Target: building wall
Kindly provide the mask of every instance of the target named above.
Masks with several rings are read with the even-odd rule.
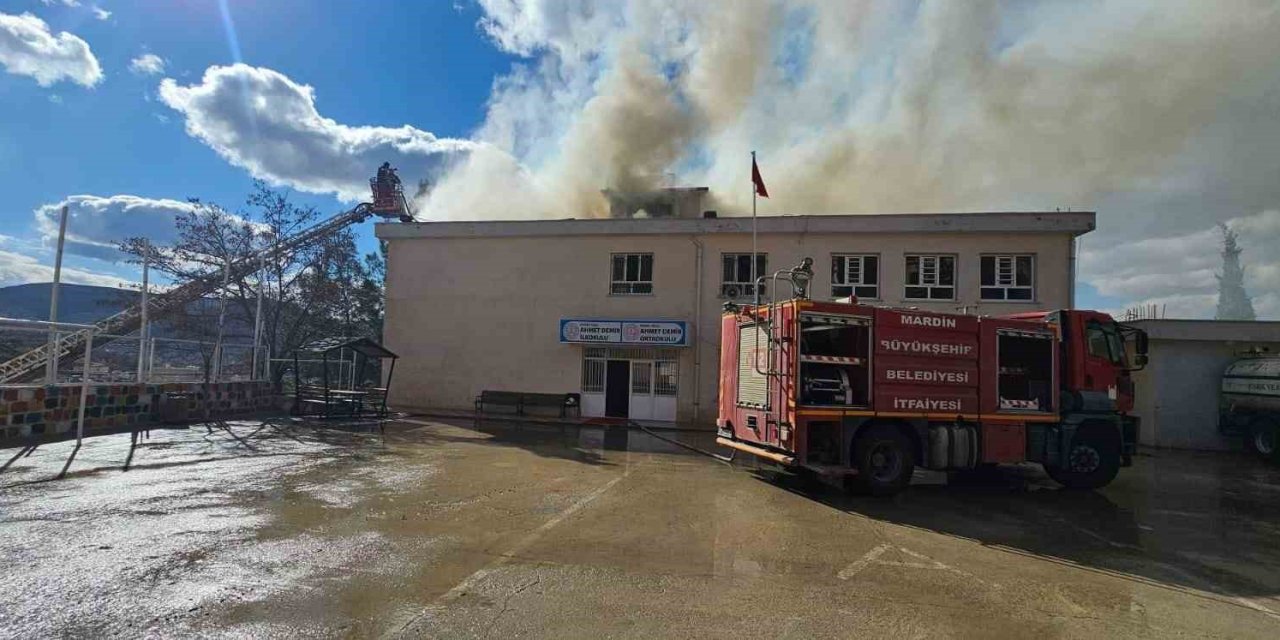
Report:
[[[1215,340],[1168,340],[1152,339],[1150,343],[1150,363],[1145,369],[1134,374],[1136,399],[1135,414],[1142,420],[1139,443],[1150,446],[1208,450],[1237,449],[1240,443],[1220,436],[1217,429],[1221,375],[1226,366],[1238,358],[1237,354],[1249,347],[1267,347],[1273,353],[1280,349],[1280,343],[1270,342],[1249,343]]]
[[[715,421],[719,347],[718,320],[724,300],[719,297],[722,253],[751,251],[751,234],[716,233],[695,235],[657,234],[513,237],[389,238],[385,340],[388,347],[400,355],[389,401],[401,408],[470,408],[475,395],[485,389],[572,393],[580,388],[582,347],[558,343],[558,320],[569,317],[609,319],[670,319],[690,322],[690,347],[681,350],[678,421],[704,423]],[[967,306],[971,312],[994,314],[1070,306],[1070,233],[815,233],[759,234],[758,249],[768,255],[768,271],[797,265],[804,256],[815,258],[812,297],[829,299],[831,253],[877,253],[881,260],[881,299],[872,303],[950,311]],[[1036,300],[1028,302],[978,303],[979,259],[983,253],[1036,253]],[[904,254],[917,252],[957,254],[958,300],[941,302],[903,301]],[[609,296],[610,254],[617,252],[655,253],[653,295]],[[703,245],[701,322],[696,324],[696,240]],[[701,361],[701,376],[695,376],[695,348]]]

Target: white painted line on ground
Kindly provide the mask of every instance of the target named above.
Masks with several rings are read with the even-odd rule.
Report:
[[[449,602],[458,597],[473,585],[490,573],[537,542],[545,533],[592,502],[630,474],[631,469],[629,468],[621,474],[577,501],[551,519],[541,525],[522,538],[514,545],[502,553],[489,564],[473,573],[437,599],[437,603]]]
[[[873,548],[857,560],[838,572],[837,577],[842,580],[848,580],[862,570],[886,551],[892,547],[887,543],[883,543]]]
[[[628,476],[633,469],[629,465],[624,472],[575,502],[552,518],[524,536],[513,545],[497,555],[495,559],[466,577],[407,621],[384,634],[383,638],[398,637],[414,624],[430,613],[433,608],[437,608],[456,599],[477,583],[534,544],[547,532],[591,503]],[[404,419],[399,421],[432,426],[440,424]]]
[[[988,582],[970,573],[943,563],[935,559],[918,552],[900,546],[896,547],[888,543],[881,543],[840,571],[836,576],[842,580],[848,580],[871,564],[887,566],[898,568],[908,568],[941,571],[952,573],[994,587],[999,588],[998,584]],[[879,558],[887,552],[895,549],[899,552],[919,561],[883,560]]]

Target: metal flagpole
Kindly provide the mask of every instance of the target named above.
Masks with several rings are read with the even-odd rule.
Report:
[[[757,281],[757,264],[758,260],[757,251],[757,202],[758,190],[756,186],[754,177],[756,169],[756,152],[752,150],[752,175],[751,179],[752,191],[752,237],[751,278],[753,298],[758,298],[757,291],[759,284]]]
[[[48,358],[46,364],[46,384],[56,384],[58,363],[59,339],[56,324],[58,312],[59,290],[65,238],[68,216],[68,206],[64,205],[61,210],[53,282],[51,288],[50,310],[49,321],[51,325],[48,341]]]

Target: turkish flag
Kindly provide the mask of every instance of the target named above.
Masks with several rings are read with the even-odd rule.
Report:
[[[755,187],[755,193],[760,196],[768,198],[769,196],[765,185],[760,173],[754,157],[753,156],[752,169],[752,180]]]

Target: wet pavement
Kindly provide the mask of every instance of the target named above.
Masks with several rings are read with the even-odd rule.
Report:
[[[1241,456],[1166,452],[1142,456],[1110,486],[1092,494],[1061,491],[1032,464],[965,479],[920,472],[910,490],[890,500],[851,496],[740,460],[729,466],[639,432],[616,427],[586,428],[457,423],[422,418],[372,425],[310,425],[284,421],[238,421],[159,431],[133,448],[128,434],[91,438],[76,452],[71,442],[0,450],[0,637],[818,637],[1280,637],[1280,472]],[[665,433],[710,449],[710,435]]]

